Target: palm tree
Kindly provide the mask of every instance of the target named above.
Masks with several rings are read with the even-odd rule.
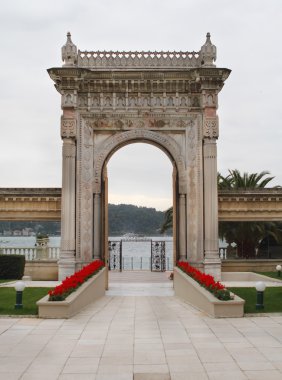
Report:
[[[230,170],[229,168],[229,174],[225,177],[218,173],[218,188],[223,190],[226,189],[232,190],[233,189],[242,189],[249,190],[247,189],[265,188],[266,186],[274,177],[270,177],[262,178],[271,173],[267,171],[263,171],[259,173],[251,173],[251,174],[244,172],[242,175],[238,169]]]
[[[255,251],[262,239],[267,236],[272,236],[277,241],[281,241],[281,230],[276,222],[260,222],[219,222],[219,237],[226,240],[227,243],[235,242],[237,246],[237,253],[239,257],[246,257],[246,258],[255,256]],[[263,171],[259,173],[251,173],[251,174],[244,172],[242,175],[239,170],[235,169],[233,170],[229,170],[229,174],[225,177],[218,173],[218,187],[222,190],[251,190],[261,188],[265,188],[266,186],[274,177],[264,177],[270,174],[268,171]]]

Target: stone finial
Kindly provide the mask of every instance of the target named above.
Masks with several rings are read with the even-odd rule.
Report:
[[[200,53],[201,65],[207,67],[213,67],[216,65],[212,62],[216,60],[216,46],[212,44],[210,37],[210,33],[207,33],[206,37],[206,41],[204,45],[201,48]]]
[[[71,35],[69,31],[67,34],[67,40],[66,44],[62,47],[62,59],[64,62],[63,66],[66,67],[71,67],[76,65],[77,63],[77,48],[75,44],[74,45],[71,39]]]

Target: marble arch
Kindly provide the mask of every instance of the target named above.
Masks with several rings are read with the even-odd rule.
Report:
[[[185,174],[185,164],[183,156],[181,154],[181,148],[174,139],[168,136],[164,136],[148,130],[140,129],[134,129],[133,131],[121,132],[117,135],[112,136],[107,139],[104,144],[102,144],[96,157],[94,167],[94,192],[100,192],[101,188],[102,168],[114,152],[123,146],[136,142],[146,142],[156,146],[165,152],[176,167],[180,178],[184,178]],[[181,191],[185,192],[185,188]]]
[[[114,151],[132,142],[148,142],[162,149],[171,159],[174,169],[174,213],[175,259],[185,260],[220,279],[221,265],[218,251],[217,158],[218,118],[217,114],[218,102],[218,95],[230,73],[229,69],[217,68],[214,63],[216,56],[216,48],[211,42],[209,32],[203,46],[196,52],[154,52],[80,51],[73,43],[69,32],[66,43],[62,48],[63,67],[50,68],[48,72],[61,96],[61,136],[63,141],[62,208],[61,250],[59,264],[59,278],[62,279],[95,258],[107,258],[107,224],[105,219],[107,203],[107,187],[106,162]]]

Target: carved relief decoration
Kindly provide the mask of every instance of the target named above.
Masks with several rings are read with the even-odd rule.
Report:
[[[93,228],[92,224],[93,194],[92,184],[93,168],[93,130],[81,120],[80,127],[80,166],[78,170],[79,179],[78,182],[78,221],[77,225],[78,233],[78,244],[80,248],[80,256],[86,261],[92,261],[92,238]]]
[[[77,103],[77,96],[76,91],[62,91],[61,104],[62,108],[69,107],[76,107]]]
[[[200,95],[188,95],[184,94],[176,95],[176,93],[166,95],[157,93],[151,94],[145,94],[133,95],[127,94],[103,93],[103,97],[96,93],[89,93],[89,95],[83,94],[79,94],[78,107],[82,108],[89,108],[95,110],[97,109],[106,111],[116,109],[133,111],[137,109],[152,109],[156,110],[165,109],[169,109],[172,113],[194,108],[199,108],[201,105]],[[64,106],[71,106],[74,104],[69,94],[68,104],[65,99]],[[89,96],[89,102],[87,101]]]
[[[218,125],[218,120],[217,116],[213,117],[206,117],[204,118],[203,133],[203,137],[208,138],[218,138],[219,134]]]
[[[214,93],[210,92],[211,93],[207,93],[203,94],[203,103],[205,107],[217,107],[217,94],[213,92]]]
[[[106,117],[105,115],[101,116],[101,114],[91,114],[91,118],[88,116],[86,116],[87,122],[86,120],[87,125],[96,130],[123,130],[146,129],[156,130],[161,129],[169,130],[176,129],[181,129],[183,130],[194,123],[196,115],[190,114],[189,117],[177,117],[173,118],[165,117],[162,115],[156,115],[147,113],[142,117],[135,116],[135,118],[129,114],[111,114]]]
[[[188,188],[187,205],[187,227],[188,231],[187,236],[187,242],[189,249],[189,253],[190,257],[194,257],[196,255],[197,245],[196,235],[197,227],[198,194],[199,188],[198,189],[197,162],[197,153],[199,150],[198,146],[199,146],[198,136],[196,124],[190,124],[187,130],[187,152],[188,156],[187,173],[187,184]]]
[[[61,120],[61,137],[64,138],[76,138],[76,119],[62,117]]]

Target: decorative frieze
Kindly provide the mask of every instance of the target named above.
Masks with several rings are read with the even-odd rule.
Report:
[[[178,117],[174,117],[176,118],[165,116],[161,114],[146,113],[145,115],[140,117],[140,115],[133,116],[129,113],[125,114],[108,114],[107,116],[99,114],[93,114],[85,115],[86,123],[89,126],[94,130],[131,130],[138,129],[161,130],[184,130],[194,124],[196,116],[196,114],[191,114],[188,116]]]
[[[217,139],[219,135],[218,124],[218,118],[217,116],[211,117],[207,117],[207,115],[204,119],[203,130],[203,136],[204,138]]]
[[[129,95],[128,93],[122,94],[112,92],[114,93],[104,93],[96,94],[98,93],[79,94],[78,107],[83,109],[86,108],[92,110],[99,110],[106,112],[116,110],[130,110],[131,113],[141,109],[148,110],[153,110],[157,112],[161,110],[167,110],[171,112],[188,111],[186,110],[199,109],[201,106],[201,102],[200,95],[168,94],[141,94]],[[71,104],[71,97],[68,101],[69,103],[64,102],[64,106]]]

